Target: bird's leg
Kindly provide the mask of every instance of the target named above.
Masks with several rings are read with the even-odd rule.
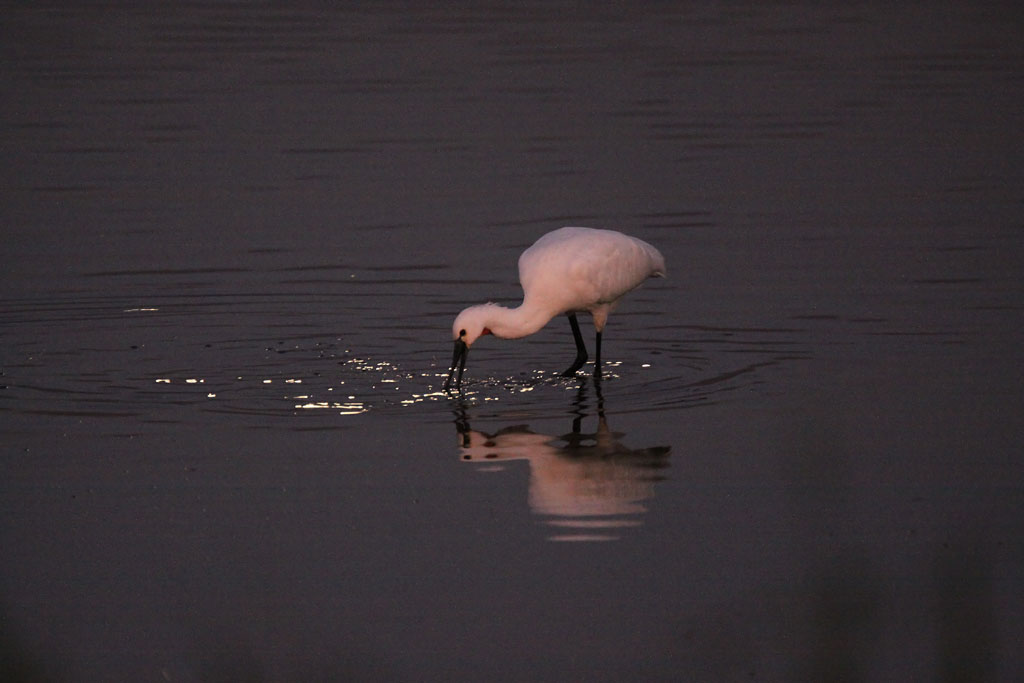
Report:
[[[595,377],[601,377],[601,352],[602,332],[597,330],[596,335],[596,349],[594,373]]]
[[[587,361],[588,357],[585,345],[580,331],[579,326],[575,312],[568,312],[567,314],[572,330],[577,349],[577,355],[575,360],[572,365],[560,375],[567,377],[573,376],[583,365]]]

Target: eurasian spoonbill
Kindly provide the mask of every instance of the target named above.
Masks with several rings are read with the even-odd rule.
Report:
[[[576,360],[561,375],[572,376],[589,358],[576,317],[576,312],[589,311],[593,318],[596,334],[595,376],[600,376],[602,333],[609,314],[623,295],[640,286],[648,277],[664,277],[666,270],[663,256],[657,249],[642,240],[615,231],[580,227],[564,227],[543,235],[519,257],[519,281],[524,291],[524,302],[513,310],[491,303],[467,307],[455,319],[452,330],[454,349],[452,364],[443,389],[448,390],[454,377],[456,388],[460,388],[469,348],[479,337],[489,334],[506,339],[520,338],[537,332],[555,316],[565,313],[569,320],[577,349]]]

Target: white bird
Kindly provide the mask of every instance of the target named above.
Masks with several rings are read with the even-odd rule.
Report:
[[[577,348],[577,358],[561,375],[572,376],[589,359],[576,316],[577,312],[590,311],[596,331],[595,377],[600,375],[601,338],[608,316],[622,296],[639,286],[649,277],[664,277],[666,270],[663,256],[657,249],[642,240],[614,231],[579,227],[563,227],[541,237],[521,255],[518,263],[520,283],[524,291],[524,302],[516,308],[510,309],[491,303],[467,307],[455,319],[452,330],[454,349],[452,364],[443,388],[449,389],[457,368],[456,387],[460,387],[469,347],[480,337],[489,334],[506,339],[520,338],[537,332],[555,316],[564,313],[568,316]]]

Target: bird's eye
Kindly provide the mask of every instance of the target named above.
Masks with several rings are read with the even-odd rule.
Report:
[[[461,337],[466,335],[466,331],[465,329],[461,329],[459,335]]]

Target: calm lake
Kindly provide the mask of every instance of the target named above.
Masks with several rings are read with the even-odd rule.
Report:
[[[1014,680],[1024,676],[1024,350],[1024,21],[1014,4],[649,3],[629,9],[550,2],[480,3],[452,10],[417,3],[199,2],[20,3],[0,19],[0,217],[5,255],[0,300],[0,679],[16,681],[229,681]],[[617,229],[650,242],[664,253],[669,273],[627,296],[604,330],[605,376],[557,377],[575,354],[564,316],[526,340],[481,339],[472,348],[462,393],[444,393],[454,316],[470,303],[518,303],[517,256],[541,235],[566,224]]]

